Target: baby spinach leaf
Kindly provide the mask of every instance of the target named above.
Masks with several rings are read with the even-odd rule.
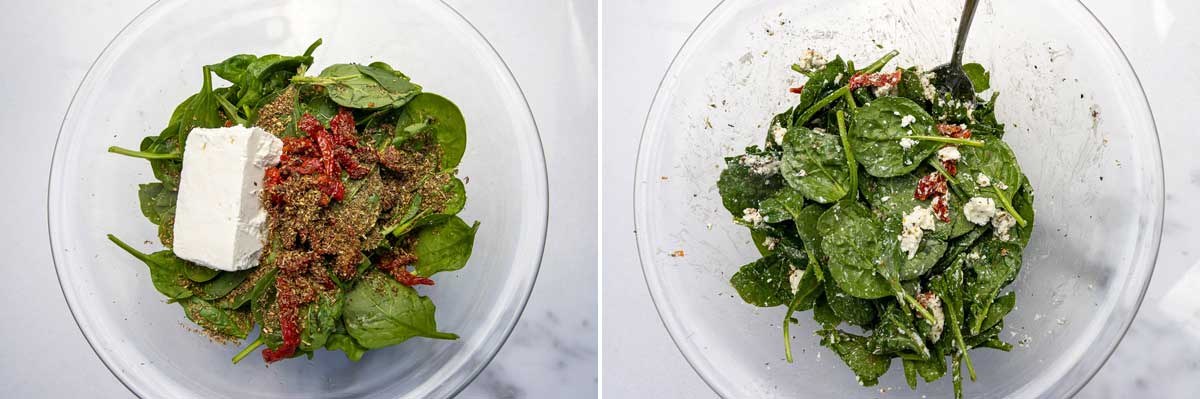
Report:
[[[252,272],[231,292],[237,292],[231,296],[223,296],[217,305],[229,309],[236,309],[259,298],[265,294],[268,290],[274,286],[275,276],[278,271],[277,267],[270,265],[262,265],[255,269],[248,269]]]
[[[368,349],[357,343],[351,336],[344,332],[336,332],[329,335],[324,347],[328,350],[340,350],[346,355],[348,359],[355,362],[359,361]]]
[[[720,175],[717,185],[724,207],[735,217],[740,218],[746,208],[757,208],[760,201],[769,197],[783,186],[783,181],[777,173],[768,175],[756,173],[749,167],[741,162],[743,156],[725,157],[726,168]],[[765,153],[756,147],[748,147],[747,155],[757,156]]]
[[[169,220],[173,219],[177,197],[177,191],[167,188],[162,182],[156,182],[139,185],[139,201],[142,213],[148,220],[157,225]]]
[[[439,95],[427,92],[418,94],[409,101],[401,109],[396,123],[397,135],[404,133],[403,129],[414,124],[423,124],[427,128],[433,130],[435,139],[442,151],[441,160],[441,169],[447,170],[457,167],[465,151],[467,139],[465,121],[458,107],[451,101]],[[386,74],[395,80],[407,83],[407,79],[403,79],[382,71],[376,71],[381,74]]]
[[[185,277],[194,282],[202,283],[211,280],[218,275],[221,271],[196,264],[188,261],[184,261],[181,270]]]
[[[789,186],[785,186],[770,197],[760,202],[758,207],[759,213],[763,216],[764,222],[772,224],[792,220],[792,210],[800,211],[804,206],[804,196],[799,192]]]
[[[438,339],[457,339],[458,335],[438,331],[434,317],[435,307],[429,297],[419,296],[415,289],[404,285],[389,276],[379,272],[373,272],[364,276],[352,290],[346,295],[343,316],[347,332],[363,347],[373,349],[398,344],[416,336]]]
[[[784,137],[783,154],[781,165],[781,172],[788,185],[801,193],[808,199],[821,203],[831,203],[845,196],[849,189],[850,174],[847,167],[847,163],[839,136],[832,134],[822,133],[803,127],[793,126]]]
[[[870,211],[855,201],[842,201],[825,211],[820,218],[818,224],[818,233],[822,236],[821,245],[823,255],[829,258],[827,265],[834,280],[842,290],[857,298],[874,299],[891,295],[893,291],[888,282],[881,276],[876,273],[878,263],[883,256],[882,229],[879,221],[872,215]]]
[[[214,128],[223,127],[224,121],[220,114],[220,105],[213,91],[211,73],[205,66],[204,70],[202,87],[199,93],[193,95],[184,101],[175,111],[171,119],[179,122],[177,131],[176,150],[182,154],[188,133],[194,128]]]
[[[299,314],[301,325],[299,350],[312,351],[326,346],[327,341],[338,325],[343,313],[344,295],[340,290],[326,290],[319,293],[316,301],[303,305]]]
[[[827,280],[824,284],[825,297],[831,309],[838,318],[851,324],[861,326],[868,326],[872,325],[876,318],[877,312],[874,305],[871,301],[851,296],[842,291],[832,280]]]
[[[990,87],[990,73],[985,70],[979,63],[968,63],[962,65],[963,70],[971,82],[976,93],[980,93],[989,89]]]
[[[415,265],[415,274],[422,276],[431,276],[435,273],[458,270],[465,266],[471,255],[475,235],[480,225],[478,221],[472,225],[468,225],[461,219],[456,216],[451,216],[442,223],[422,228],[417,234],[417,240],[414,246],[413,251],[417,258]]]
[[[915,327],[913,318],[909,312],[901,307],[894,301],[886,305],[880,315],[880,321],[868,338],[868,347],[874,354],[887,354],[898,355],[902,353],[912,353],[922,358],[929,358],[931,354],[923,338]]]
[[[805,82],[800,98],[800,102],[796,109],[801,110],[807,110],[814,105],[821,99],[829,95],[840,87],[842,83],[849,79],[850,76],[846,74],[846,64],[839,56],[828,62],[821,68],[809,75],[809,79]]]
[[[307,66],[312,64],[313,60],[311,56],[284,56],[277,54],[269,54],[257,58],[247,64],[239,82],[235,82],[239,87],[239,99],[237,105],[239,109],[246,107],[257,108],[264,104],[268,94],[285,86],[301,66]]]
[[[842,321],[832,310],[823,294],[824,293],[819,294],[814,302],[813,313],[814,322],[815,321],[822,325],[823,328],[832,329],[838,326]]]
[[[420,92],[420,86],[411,83],[407,79],[373,67],[354,64],[335,64],[326,68],[316,77],[299,76],[292,78],[292,82],[304,84],[312,84],[324,86],[333,101],[344,107],[358,109],[375,109],[385,107],[397,107],[406,103]],[[382,83],[375,76],[387,77]]]
[[[148,266],[152,283],[158,291],[169,298],[176,299],[183,299],[192,296],[192,292],[187,287],[187,281],[183,274],[182,270],[186,261],[177,257],[169,250],[158,251],[152,254],[146,254],[136,250],[113,235],[109,234],[108,239],[131,255],[140,260]]]
[[[908,99],[896,97],[883,97],[859,108],[852,121],[848,136],[854,156],[870,175],[878,177],[888,177],[904,175],[913,171],[928,157],[942,147],[941,143],[925,140],[918,137],[940,137],[936,130],[936,121],[917,104]],[[917,141],[907,148],[901,144],[904,139]],[[908,116],[914,119],[911,123],[903,123]]]
[[[246,279],[253,271],[253,269],[228,272],[221,272],[214,278],[204,283],[199,286],[200,292],[196,294],[206,300],[216,300],[227,295],[243,283]],[[216,306],[222,306],[218,302]]]
[[[931,383],[939,379],[944,376],[947,370],[945,356],[937,346],[930,346],[931,355],[928,360],[917,360],[913,361],[916,371],[927,383]]]
[[[1015,308],[1015,304],[1016,298],[1014,292],[1010,292],[1001,296],[994,301],[981,325],[981,330],[988,330],[1000,324],[1005,316]]]
[[[178,301],[184,310],[186,316],[192,321],[206,330],[213,332],[222,336],[243,339],[247,337],[254,324],[250,314],[246,311],[223,309],[199,297],[192,296]]]
[[[867,338],[847,333],[834,329],[821,330],[822,338],[821,345],[828,347],[837,354],[858,377],[860,383],[864,386],[873,386],[878,384],[878,378],[884,374],[890,368],[891,358],[871,353],[867,346]]]
[[[925,87],[922,83],[922,79],[920,75],[923,71],[915,67],[911,67],[902,71],[900,83],[897,86],[897,92],[898,96],[911,100],[925,108],[932,99],[926,96]]]
[[[976,335],[982,330],[984,320],[992,303],[998,295],[1000,290],[1015,278],[1020,268],[1021,260],[1021,247],[1014,243],[995,240],[987,240],[978,245],[972,252],[977,252],[980,257],[970,256],[965,256],[965,280],[963,290],[964,300],[969,303],[971,312],[975,315],[974,322],[969,327],[970,335]]]
[[[989,138],[984,140],[984,146],[978,147],[960,146],[961,158],[958,163],[959,181],[961,187],[972,197],[982,197],[994,199],[998,207],[1003,203],[1009,203],[1020,187],[1024,176],[1010,147],[1000,139]],[[989,184],[985,187],[978,184],[979,174],[985,174],[989,179]],[[1002,185],[1007,189],[1001,189]]]
[[[741,267],[739,271],[732,276],[730,282],[743,300],[752,305],[760,307],[774,307],[789,302],[793,297],[789,278],[793,267],[791,259],[781,254],[773,253]]]
[[[1033,190],[1027,179],[1029,178],[1023,176],[1022,180],[1022,184],[1018,192],[1014,197],[1012,201],[1012,205],[1016,211],[1027,223],[1025,226],[1013,226],[1010,235],[1013,241],[1017,243],[1023,248],[1027,245],[1032,235],[1035,217],[1034,207],[1033,209],[1034,199]]]
[[[255,55],[249,54],[239,54],[230,57],[217,64],[212,64],[207,66],[209,69],[223,79],[236,85],[241,84],[243,77],[249,65],[259,58]]]

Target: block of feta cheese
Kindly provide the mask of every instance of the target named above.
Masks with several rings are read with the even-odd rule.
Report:
[[[265,237],[266,211],[259,200],[266,168],[278,163],[282,150],[282,141],[261,129],[235,126],[215,129],[197,128],[192,130],[186,139],[174,228],[174,253],[179,257],[213,269],[232,271],[247,269],[257,265]]]

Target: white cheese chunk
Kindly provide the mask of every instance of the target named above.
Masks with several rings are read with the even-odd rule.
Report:
[[[197,128],[190,132],[186,141],[174,227],[174,252],[179,257],[210,268],[228,271],[248,269],[257,265],[265,235],[266,210],[262,206],[259,195],[266,168],[278,163],[282,150],[282,141],[261,129],[237,126],[212,129]]]
[[[961,159],[961,154],[956,146],[947,146],[940,149],[937,153],[940,161],[944,162],[949,161],[956,161]]]
[[[996,206],[994,200],[990,198],[980,197],[973,197],[968,201],[963,210],[964,214],[969,221],[977,225],[985,225],[989,223],[996,212]]]

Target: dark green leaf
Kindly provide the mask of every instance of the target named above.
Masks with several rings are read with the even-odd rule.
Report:
[[[475,235],[480,224],[468,225],[461,219],[456,216],[451,216],[443,223],[422,228],[417,234],[417,240],[413,250],[418,259],[415,265],[415,274],[422,276],[431,276],[435,273],[458,270],[465,266],[471,254]]]
[[[838,318],[851,324],[865,327],[872,325],[876,318],[877,314],[874,304],[871,301],[851,296],[842,291],[833,281],[826,280],[824,284],[825,297],[831,309]]]
[[[341,106],[357,109],[375,109],[385,107],[397,107],[406,103],[420,92],[420,87],[402,78],[371,67],[354,64],[334,64],[323,70],[318,77],[293,77],[294,82],[320,85],[325,87],[330,98]],[[387,83],[376,80],[372,75],[388,76]],[[371,71],[369,75],[363,71]]]
[[[145,254],[137,250],[110,234],[108,238],[126,252],[140,260],[148,266],[152,283],[158,291],[169,298],[180,299],[192,296],[192,292],[187,287],[187,281],[183,274],[182,270],[186,261],[177,257],[169,250],[158,251],[152,254]]]
[[[410,125],[424,123],[428,129],[432,129],[436,140],[442,152],[441,159],[441,169],[447,170],[457,167],[465,151],[467,139],[465,121],[458,107],[448,99],[433,93],[421,93],[412,98],[401,110],[396,122],[397,134],[401,134],[400,130]]]
[[[801,113],[814,105],[821,99],[829,95],[840,87],[842,83],[846,81],[851,77],[845,73],[846,63],[839,57],[828,62],[821,68],[809,74],[809,78],[804,84],[799,104],[796,108],[795,116],[798,117]]]
[[[344,300],[341,290],[326,290],[319,293],[316,301],[303,305],[299,311],[301,325],[299,350],[312,351],[326,346],[328,339],[335,330],[342,317]]]
[[[771,196],[783,186],[783,181],[778,174],[761,174],[756,172],[742,162],[743,156],[725,158],[727,167],[720,175],[717,185],[724,206],[734,217],[739,218],[743,216],[743,211],[748,208],[757,208],[759,202]],[[761,157],[767,155],[756,147],[749,147],[747,151],[747,156]]]
[[[207,330],[223,336],[239,339],[245,339],[248,335],[253,326],[253,320],[247,311],[230,310],[215,306],[202,298],[194,296],[179,300],[187,317],[196,324]]]
[[[200,285],[200,291],[199,296],[206,300],[216,300],[225,296],[242,284],[253,271],[253,269],[230,272],[221,272],[214,278]],[[222,306],[218,302],[216,306]]]
[[[837,330],[825,330],[821,332],[823,337],[821,343],[835,352],[858,377],[859,382],[864,386],[875,386],[878,382],[878,378],[888,371],[892,358],[873,354],[867,347],[867,338],[847,333]]]
[[[962,65],[963,70],[971,82],[976,93],[980,93],[990,88],[990,73],[985,70],[979,63],[968,63]]]
[[[868,174],[878,177],[889,177],[907,174],[919,167],[925,159],[944,145],[937,142],[919,140],[908,148],[902,147],[902,140],[914,136],[922,136],[941,135],[936,130],[936,121],[917,104],[908,99],[896,97],[883,97],[859,108],[852,120],[848,134],[852,152],[856,160],[864,167]],[[913,122],[907,124],[903,123],[904,118],[912,116]]]
[[[818,232],[822,237],[821,244],[822,254],[828,258],[827,266],[834,280],[842,290],[855,297],[869,299],[885,297],[894,293],[886,280],[875,272],[883,254],[882,229],[880,222],[872,215],[870,211],[857,202],[843,201],[828,209],[821,217],[818,224]]]
[[[733,275],[730,282],[745,302],[760,307],[773,307],[788,303],[793,297],[789,278],[794,268],[791,260],[782,254],[772,254],[741,267],[739,271]]]
[[[419,336],[437,339],[458,339],[457,335],[438,331],[434,317],[435,307],[428,297],[419,296],[414,288],[401,284],[389,276],[379,272],[373,272],[363,277],[351,292],[346,295],[343,314],[347,332],[363,347],[373,349],[398,344],[411,338]]]
[[[804,207],[804,196],[790,187],[784,187],[768,198],[760,202],[758,209],[763,218],[764,222],[773,224],[791,220],[793,211],[798,212]]]
[[[348,359],[355,362],[359,361],[368,349],[359,344],[349,335],[343,332],[335,332],[329,336],[325,343],[326,350],[340,350],[345,353]]]
[[[845,196],[849,189],[849,172],[840,137],[834,134],[824,133],[794,125],[785,136],[780,170],[788,184],[809,199],[821,203],[831,203]]]

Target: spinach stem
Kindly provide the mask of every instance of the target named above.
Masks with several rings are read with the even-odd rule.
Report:
[[[948,317],[950,320],[950,325],[957,326],[952,329],[957,343],[960,348],[963,360],[966,364],[972,382],[976,380],[976,375],[973,366],[973,364],[969,356],[967,347],[961,333],[961,329],[957,327],[959,325],[955,317],[953,312],[947,312]]]
[[[1027,223],[1015,210],[1012,206],[1011,203],[1001,190],[993,184],[992,187],[1005,210],[1010,214],[1021,227],[1025,227]]]
[[[948,143],[946,144],[965,145],[975,147],[981,147],[985,144],[981,141],[940,136],[914,135],[905,137],[915,140]]]
[[[892,50],[862,70],[863,73],[873,73],[878,71],[900,53],[896,50]]]
[[[127,156],[137,158],[152,160],[179,159],[182,159],[182,154],[177,152],[165,153],[158,153],[137,151],[131,150],[116,146],[109,146],[108,152]]]
[[[878,268],[877,272],[880,276],[884,277],[892,288],[894,292],[898,297],[898,301],[902,302],[906,302],[924,318],[929,322],[933,322],[934,318],[931,313],[920,304],[916,299],[906,292],[895,277],[889,277],[885,272],[885,265],[881,263],[877,263]]]
[[[315,42],[310,45],[303,54],[303,56],[308,57],[310,57],[316,49],[319,46],[323,43],[323,39],[319,38],[315,41]]]
[[[802,113],[794,123],[795,125],[802,126],[818,112],[826,106],[850,92],[848,83],[817,102]],[[893,58],[899,54],[897,50],[892,50],[860,72],[865,74],[874,73],[880,69]],[[793,69],[798,68],[798,65],[794,65]]]
[[[249,127],[248,120],[240,117],[237,110],[236,106],[231,103],[223,96],[219,95],[215,95],[215,97],[222,108],[229,118],[233,119],[236,123],[245,127]]]
[[[844,96],[846,102],[851,113],[856,113],[858,108],[853,96],[852,92],[848,90]]]
[[[148,254],[143,253],[135,249],[119,239],[112,234],[107,234],[107,238],[119,247],[127,252],[136,258],[145,262],[153,262],[150,258]]]
[[[849,170],[849,191],[853,191],[852,199],[857,199],[858,195],[857,174],[857,164],[854,158],[850,145],[845,127],[845,116],[842,110],[836,111],[837,124],[844,151],[847,159]]]
[[[931,158],[929,164],[936,169],[939,173],[943,175],[952,186],[958,185],[958,182],[954,176],[950,175],[946,169],[937,161]]]
[[[787,363],[793,363],[793,358],[791,349],[790,330],[791,319],[796,307],[796,303],[799,298],[795,296],[789,304],[783,323],[783,332],[785,343],[785,355]]]
[[[250,354],[256,349],[266,343],[261,335],[253,341],[232,358],[232,363],[235,364],[239,363],[241,360]]]
[[[804,70],[799,64],[791,64],[791,69],[796,72],[804,75],[807,76],[810,74]]]

